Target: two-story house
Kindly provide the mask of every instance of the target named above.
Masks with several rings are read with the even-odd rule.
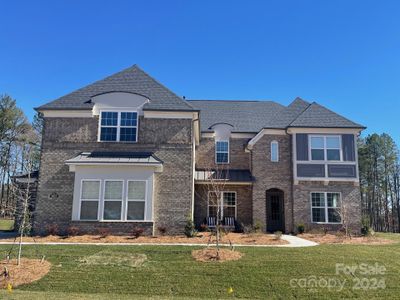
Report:
[[[187,100],[180,98],[135,65],[37,108],[44,118],[44,125],[37,202],[34,217],[34,230],[38,233],[44,232],[48,224],[57,224],[62,231],[72,225],[90,233],[105,227],[116,233],[127,233],[137,226],[144,228],[148,234],[156,233],[158,227],[165,227],[170,234],[182,232],[188,216],[192,217],[198,226],[215,218],[218,204],[223,218],[241,224],[262,223],[265,230],[292,232],[300,222],[309,227],[340,229],[344,211],[353,230],[359,230],[361,215],[356,140],[363,127],[314,102],[309,103],[297,97],[288,107],[269,101],[245,101]],[[213,174],[224,174],[220,201],[215,202],[214,195],[209,189]]]

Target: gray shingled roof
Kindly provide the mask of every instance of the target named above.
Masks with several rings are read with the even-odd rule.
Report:
[[[353,122],[337,114],[314,102],[310,103],[299,98],[297,98],[287,107],[271,101],[240,101],[218,100],[190,100],[191,105],[201,110],[200,111],[201,132],[213,131],[209,128],[216,123],[227,123],[233,126],[233,132],[259,132],[262,128],[279,129],[285,129],[289,127],[308,127],[331,128],[364,128],[364,126]]]
[[[78,164],[98,163],[103,164],[145,164],[160,165],[164,163],[150,152],[83,152],[75,157],[65,161],[65,163],[73,165]]]
[[[150,99],[149,103],[145,104],[144,109],[159,110],[181,110],[190,111],[194,109],[190,104],[175,94],[146,73],[136,65],[131,67],[91,84],[37,108],[38,110],[55,109],[90,109],[94,106],[90,101],[92,97],[107,92],[127,92],[140,94]]]

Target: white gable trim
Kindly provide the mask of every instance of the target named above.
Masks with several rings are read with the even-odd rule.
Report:
[[[41,110],[40,112],[42,113],[44,117],[53,118],[89,118],[93,117],[92,110]]]
[[[251,139],[248,143],[247,149],[251,150],[254,145],[255,144],[265,135],[286,135],[286,131],[281,129],[262,129],[258,134]]]
[[[325,134],[323,133],[330,134],[358,134],[364,129],[358,128],[288,128],[287,132],[290,134],[298,133],[311,134],[315,133],[318,134]]]

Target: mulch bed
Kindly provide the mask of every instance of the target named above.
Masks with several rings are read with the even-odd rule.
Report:
[[[205,262],[223,262],[228,261],[239,260],[243,255],[243,254],[237,251],[235,251],[223,248],[219,249],[219,260],[217,254],[217,249],[213,247],[214,248],[208,248],[197,250],[193,250],[192,253],[193,258],[198,261]]]
[[[43,262],[39,259],[33,259],[21,258],[21,263],[18,267],[16,259],[8,261],[4,260],[0,262],[0,273],[4,274],[0,276],[0,287],[5,288],[10,283],[13,287],[21,285],[30,283],[38,280],[45,276],[49,272],[51,267],[51,263],[45,260]],[[4,275],[5,267],[9,271],[8,277]]]
[[[327,233],[328,234],[322,234],[305,233],[297,236],[299,237],[316,242],[320,244],[360,244],[373,245],[390,244],[394,243],[394,241],[382,238],[374,237],[375,236],[367,237],[361,236],[347,237],[344,235],[331,234]]]
[[[24,238],[24,242],[60,242],[95,243],[162,243],[203,244],[207,244],[210,239],[210,232],[200,232],[196,237],[190,238],[182,235],[168,236],[170,235],[160,236],[142,236],[135,238],[132,236],[119,236],[111,235],[104,237],[97,235],[81,235],[66,237],[55,236],[53,235],[42,237],[28,237]],[[234,233],[229,233],[222,236],[221,243],[226,244],[233,243],[231,244],[252,245],[279,245],[288,244],[287,241],[280,239],[276,239],[274,235],[259,233],[250,234]],[[1,239],[0,242],[11,241],[14,239]]]

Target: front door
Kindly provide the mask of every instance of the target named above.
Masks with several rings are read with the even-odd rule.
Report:
[[[268,190],[266,193],[266,202],[267,208],[266,206],[267,214],[267,231],[271,232],[280,231],[284,232],[284,219],[283,192],[279,190]]]

